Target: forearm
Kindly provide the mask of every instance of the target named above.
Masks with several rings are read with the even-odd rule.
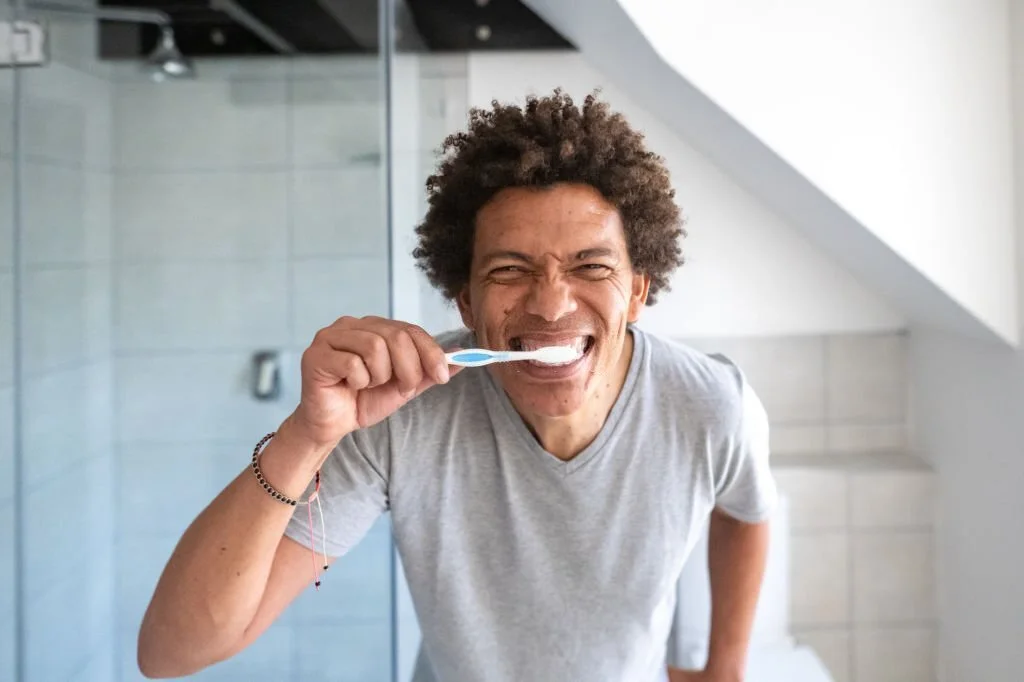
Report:
[[[246,470],[230,483],[190,525],[168,561],[143,620],[139,636],[139,664],[149,676],[180,676],[200,670],[222,658],[242,637],[256,613],[265,590],[276,551],[295,508],[272,498],[258,483],[251,470]],[[270,484],[289,497],[299,498],[328,452],[296,439],[283,424],[276,437],[266,445],[259,464]]]
[[[715,510],[712,515],[709,532],[709,572],[712,610],[709,653],[706,670],[714,674],[712,679],[743,680],[749,645],[768,552],[770,532],[768,523],[746,524]]]

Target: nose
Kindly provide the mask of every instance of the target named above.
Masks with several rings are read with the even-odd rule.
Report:
[[[530,286],[526,302],[526,312],[549,322],[553,322],[576,311],[578,306],[571,286],[564,278],[556,274],[545,274],[535,278]]]

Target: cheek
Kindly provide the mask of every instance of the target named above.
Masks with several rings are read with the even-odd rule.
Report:
[[[511,319],[515,319],[517,310],[516,297],[511,292],[499,290],[497,288],[478,298],[480,304],[476,312],[477,317],[489,327],[502,327]]]
[[[605,283],[591,300],[594,310],[610,322],[616,322],[621,319],[631,317],[633,312],[633,299],[629,285],[619,280],[610,280]]]

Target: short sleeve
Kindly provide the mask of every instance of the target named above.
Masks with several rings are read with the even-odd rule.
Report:
[[[767,414],[759,398],[741,374],[739,378],[739,394],[733,396],[732,406],[724,409],[732,417],[723,420],[724,431],[718,441],[715,466],[715,507],[740,521],[755,523],[767,520],[773,512],[778,500],[777,486],[769,464],[769,422]]]
[[[321,487],[319,498],[323,513],[323,523],[316,501],[308,508],[304,504],[297,507],[285,531],[286,535],[309,549],[312,539],[318,552],[323,548],[328,556],[341,557],[362,539],[373,524],[389,508],[388,483],[390,451],[386,419],[370,428],[353,432],[342,439],[325,461],[321,468]],[[313,491],[312,482],[303,499]],[[310,509],[312,513],[312,525],[310,521]]]

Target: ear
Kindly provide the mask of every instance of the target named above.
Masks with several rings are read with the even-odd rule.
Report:
[[[629,323],[636,323],[646,303],[648,297],[650,284],[650,277],[646,274],[638,273],[633,275],[631,292],[629,301],[628,316]]]
[[[455,299],[458,308],[464,325],[468,329],[475,330],[474,321],[470,300],[469,285],[467,282],[459,293]]]

